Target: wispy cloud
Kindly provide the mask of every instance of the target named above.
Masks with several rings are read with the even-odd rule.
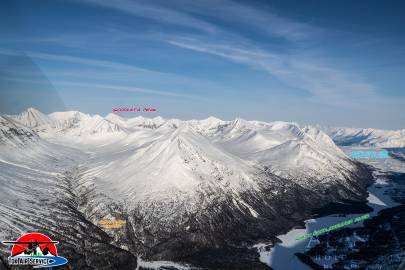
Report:
[[[194,2],[179,0],[167,5],[156,2],[130,1],[124,0],[116,1],[86,0],[87,3],[120,11],[140,17],[151,19],[162,25],[167,23],[191,27],[202,31],[200,33],[182,34],[173,33],[172,38],[164,37],[172,45],[186,49],[218,56],[236,63],[245,64],[252,68],[267,72],[289,86],[307,91],[311,96],[311,101],[329,104],[350,106],[355,104],[361,99],[377,99],[375,87],[359,75],[352,74],[338,69],[326,62],[306,55],[314,53],[301,49],[306,44],[315,40],[321,40],[325,32],[320,27],[285,17],[279,14],[268,6],[253,6],[234,1],[222,0],[211,2]],[[258,40],[254,40],[241,34],[238,29],[247,29],[268,39],[284,39],[286,48],[294,48],[295,51],[282,53],[263,48]],[[232,29],[224,27],[222,23],[226,25],[233,25]],[[214,25],[213,21],[221,22]]]
[[[166,7],[163,5],[156,5],[151,1],[141,1],[119,0],[112,1],[94,0],[86,0],[83,2],[90,4],[106,8],[114,9],[118,11],[124,12],[139,17],[148,19],[162,23],[196,29],[205,32],[211,33],[216,31],[216,27],[212,24],[189,15],[187,13],[179,12],[174,8]]]
[[[206,100],[205,98],[197,95],[190,95],[169,91],[165,91],[143,88],[137,87],[133,87],[118,85],[101,84],[91,83],[78,82],[64,81],[53,81],[51,85],[58,86],[66,86],[78,88],[89,88],[93,90],[101,90],[103,89],[112,91],[116,91],[154,95],[169,97],[173,97],[189,99],[202,101]],[[42,84],[47,83],[36,78],[29,78],[21,76],[9,76],[5,77],[0,77],[1,80],[15,81],[33,84]]]
[[[131,76],[136,74],[141,75],[150,74],[155,80],[159,78],[168,81],[180,83],[204,83],[203,81],[193,80],[175,74],[146,69],[131,65],[116,62],[65,55],[50,54],[33,52],[26,52],[25,55],[34,59],[39,59],[51,61],[73,63],[78,65],[78,67],[87,66],[91,67],[90,71],[79,68],[74,70],[62,68],[55,68],[48,72],[45,71],[46,75],[51,77],[52,84],[56,86],[71,86],[98,89],[105,89],[128,92],[150,94],[170,97],[174,97],[203,100],[202,96],[180,93],[173,91],[164,91],[141,87],[131,86],[134,84],[131,80]],[[43,83],[34,79],[37,74],[30,74],[22,73],[17,76],[19,77],[5,78],[10,80],[27,82],[32,83]],[[105,78],[118,81],[131,85],[106,84],[86,82],[82,79],[87,79],[91,81],[103,81]],[[0,54],[12,56],[21,56],[20,52],[10,50],[0,49]],[[55,79],[55,77],[67,77],[80,78],[79,82],[67,81],[63,81],[59,79]],[[106,69],[110,71],[104,72],[98,68]],[[118,72],[110,72],[115,69]]]
[[[226,0],[189,1],[185,0],[162,1],[122,0],[113,1],[95,0],[75,1],[112,14],[121,13],[125,19],[121,21],[119,16],[112,16],[107,28],[92,24],[87,29],[100,27],[99,31],[78,31],[72,36],[62,34],[56,37],[47,36],[42,39],[34,39],[30,42],[40,42],[51,43],[65,49],[67,44],[71,44],[72,52],[78,51],[78,55],[40,53],[32,51],[26,53],[33,58],[50,61],[77,64],[81,69],[49,70],[50,75],[52,71],[60,85],[76,86],[71,82],[67,82],[66,77],[70,76],[78,79],[82,87],[98,87],[102,89],[115,89],[121,91],[135,91],[166,96],[171,96],[170,92],[155,90],[154,82],[160,80],[161,84],[155,88],[175,89],[185,95],[172,92],[179,97],[188,97],[187,90],[204,92],[200,89],[209,89],[211,95],[219,89],[217,81],[195,87],[198,81],[190,77],[216,78],[210,74],[191,74],[187,69],[187,64],[194,64],[201,60],[201,56],[190,52],[209,54],[257,71],[268,73],[272,78],[276,78],[294,92],[299,88],[311,97],[301,100],[311,106],[315,103],[355,108],[360,102],[366,107],[397,103],[385,96],[378,96],[377,87],[352,66],[347,70],[338,65],[335,48],[319,48],[323,41],[335,34],[333,30],[320,27],[309,22],[288,17],[268,6],[265,1],[256,3]],[[150,59],[142,55],[144,49],[156,64],[162,54],[170,62],[161,63],[167,73],[139,67]],[[128,25],[128,16],[132,16],[142,27],[133,30]],[[133,56],[139,63],[129,61],[125,63],[117,62],[124,56]],[[216,70],[218,61],[203,60],[204,65],[212,64],[212,70]],[[136,80],[149,81],[148,84],[131,84]],[[170,60],[175,61],[179,58],[179,64],[171,65]],[[98,55],[99,59],[89,57],[86,53],[93,56]],[[179,80],[182,86],[191,86],[177,88]],[[93,67],[85,71],[83,66]],[[123,82],[134,75],[131,81]],[[146,87],[133,88],[132,85]],[[252,80],[246,75],[246,81]],[[215,84],[217,88],[209,88]]]
[[[210,18],[230,24],[230,23],[242,28],[247,26],[252,31],[283,38],[290,40],[296,40],[308,38],[321,32],[320,28],[281,16],[272,9],[268,7],[254,7],[250,5],[228,0],[202,1],[194,1],[180,0],[167,2],[163,1],[141,1],[119,0],[114,1],[92,0],[85,0],[80,2],[111,9],[154,21],[163,26],[174,25],[201,31],[201,33],[210,34],[219,36],[224,33],[221,27],[204,18]]]
[[[292,87],[302,89],[308,91],[311,95],[311,101],[329,104],[351,106],[355,105],[361,101],[377,98],[374,86],[358,76],[329,67],[312,59],[300,55],[280,54],[267,52],[251,46],[248,49],[228,44],[213,44],[187,39],[185,40],[171,40],[169,43],[176,46],[187,49],[219,56],[234,62],[245,64],[253,68],[267,72]]]
[[[114,69],[118,69],[130,71],[135,72],[150,72],[159,73],[159,72],[151,70],[146,69],[132,65],[125,64],[117,62],[81,57],[74,56],[61,54],[53,54],[34,52],[27,51],[22,54],[26,56],[36,59],[40,59],[53,61],[64,62],[68,62],[83,65],[106,68]],[[0,49],[0,54],[18,56],[19,56],[23,53],[10,50]]]
[[[110,75],[121,75],[121,78],[130,75],[142,75],[155,76],[156,79],[160,78],[160,79],[185,83],[195,83],[206,84],[207,81],[191,78],[180,74],[160,71],[152,69],[148,69],[131,64],[127,64],[119,62],[104,60],[96,58],[81,57],[63,54],[51,54],[27,51],[22,54],[33,59],[40,59],[54,62],[59,64],[62,63],[70,63],[75,64],[79,67],[87,66],[93,68],[91,73],[93,78],[97,78],[98,73],[100,78],[102,78],[109,73],[103,73],[103,70],[110,71],[116,71],[116,73],[110,73]],[[65,74],[76,75],[80,77],[86,76],[90,73],[87,71],[82,74],[79,73],[83,71],[82,69],[76,69],[66,68],[58,74],[62,75],[64,71]],[[19,56],[22,53],[16,51],[1,49],[0,47],[0,54]],[[55,68],[55,70],[45,71],[50,74],[59,68]]]
[[[93,83],[81,83],[83,82],[78,83],[67,81],[54,81],[53,84],[57,86],[60,85],[89,88],[96,89],[103,89],[115,91],[119,91],[136,93],[140,93],[156,95],[171,97],[176,97],[192,99],[197,100],[202,100],[205,98],[195,95],[189,95],[181,93],[177,93],[172,91],[164,91],[144,88],[124,86],[118,85],[99,84]]]
[[[323,32],[319,27],[303,22],[291,19],[280,15],[273,9],[267,5],[261,5],[257,2],[255,6],[249,4],[248,2],[244,3],[227,0],[222,0],[208,1],[208,6],[206,0],[205,2],[181,0],[178,9],[193,14],[211,18],[236,26],[236,28],[247,28],[251,31],[264,35],[280,37],[289,40],[300,40],[310,38],[318,35]],[[217,32],[222,32],[223,34],[222,28],[217,26]]]

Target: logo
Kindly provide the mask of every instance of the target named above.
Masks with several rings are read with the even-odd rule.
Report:
[[[11,252],[11,256],[8,257],[9,265],[30,265],[36,268],[51,267],[63,265],[69,261],[66,258],[58,256],[56,247],[57,241],[53,241],[47,236],[43,234],[39,233],[27,233],[22,236],[15,241],[3,241],[3,244],[9,245],[13,245]]]

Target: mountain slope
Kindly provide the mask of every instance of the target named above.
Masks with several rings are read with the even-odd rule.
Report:
[[[332,201],[344,199],[362,200],[366,195],[365,187],[372,179],[366,167],[346,157],[322,131],[313,127],[300,128],[296,123],[275,122],[269,123],[239,119],[224,121],[212,117],[204,120],[181,121],[177,119],[149,118],[137,117],[128,119],[111,114],[106,117],[88,115],[78,112],[58,112],[46,116],[51,121],[32,127],[38,131],[37,141],[14,153],[7,151],[0,154],[1,158],[32,168],[39,162],[38,171],[42,172],[62,170],[61,174],[47,182],[55,186],[61,185],[54,203],[66,208],[66,203],[75,210],[65,214],[78,216],[98,235],[102,234],[97,223],[100,219],[111,217],[123,219],[127,222],[125,228],[116,232],[104,232],[115,239],[107,244],[122,247],[147,260],[169,260],[192,263],[197,266],[221,269],[225,268],[236,269],[266,269],[265,265],[260,264],[256,252],[248,247],[260,241],[275,241],[275,235],[288,229],[307,217],[312,209]],[[20,175],[30,174],[26,171],[10,170],[0,179],[5,183]],[[11,149],[12,141],[5,141],[5,148]],[[27,132],[35,132],[12,120]],[[234,254],[251,254],[235,259]],[[30,153],[20,160],[20,154]],[[221,259],[214,255],[221,251]],[[27,194],[17,194],[22,199]],[[210,262],[216,259],[215,267]],[[70,231],[67,225],[63,230]]]
[[[39,137],[36,132],[16,121],[6,116],[0,116],[0,213],[1,219],[0,238],[12,240],[16,239],[28,231],[42,232],[59,242],[58,248],[59,254],[69,259],[69,265],[76,269],[125,269],[132,270],[137,267],[136,256],[114,244],[115,239],[91,222],[91,214],[96,206],[103,210],[115,205],[100,194],[95,192],[92,184],[79,176],[83,168],[76,167],[78,163],[82,163],[88,158],[87,154],[75,149],[47,142]],[[10,269],[2,264],[10,254],[8,249],[2,248],[0,252],[0,269]],[[102,215],[104,211],[98,210],[98,215]],[[109,214],[116,212],[109,210]]]
[[[333,139],[336,144],[343,146],[353,146],[376,147],[405,147],[405,129],[399,130],[382,130],[376,129],[342,128],[324,128],[325,132]]]
[[[22,146],[33,141],[38,140],[38,135],[33,131],[22,124],[18,122],[7,116],[3,115],[4,116],[0,116],[0,145],[18,146]]]

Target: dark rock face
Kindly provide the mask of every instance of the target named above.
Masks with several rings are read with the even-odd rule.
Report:
[[[82,176],[79,169],[72,172],[66,172],[64,177],[59,183],[61,192],[58,193],[58,199],[52,204],[52,208],[59,210],[58,213],[50,212],[49,219],[56,223],[56,230],[51,232],[55,240],[60,241],[61,256],[66,256],[70,261],[68,269],[98,269],[109,270],[115,269],[132,270],[137,267],[137,259],[134,254],[121,248],[114,244],[114,238],[109,235],[99,227],[90,222],[92,207],[89,201],[95,194],[91,186],[83,185]],[[114,214],[115,213],[113,206],[109,210]]]

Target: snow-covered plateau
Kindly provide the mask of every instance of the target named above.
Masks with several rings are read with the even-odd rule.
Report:
[[[367,197],[367,186],[373,181],[370,167],[350,158],[320,129],[312,126],[302,127],[294,123],[248,121],[241,119],[225,121],[212,117],[202,120],[187,120],[136,117],[124,118],[111,113],[105,117],[73,111],[44,114],[30,107],[20,115],[0,115],[0,239],[16,239],[22,232],[33,231],[43,232],[59,242],[59,253],[69,260],[74,269],[139,269],[158,266],[160,260],[167,268],[173,261],[177,265],[206,269],[270,269],[261,261],[253,245],[261,242],[274,243],[276,236],[286,232],[309,217],[311,210],[331,202],[346,199],[364,201]],[[125,226],[114,229],[105,229],[97,222],[109,219],[126,220]],[[3,248],[0,255],[4,261],[8,254]]]

